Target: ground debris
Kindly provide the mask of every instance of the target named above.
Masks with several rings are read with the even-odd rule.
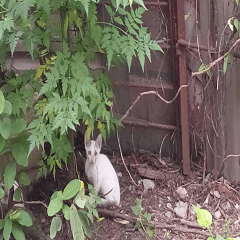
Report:
[[[151,220],[155,225],[155,230],[156,234],[154,240],[165,239],[188,239],[197,240],[206,239],[209,234],[207,230],[201,228],[197,221],[196,215],[191,205],[208,210],[212,215],[213,219],[212,224],[212,233],[221,235],[226,238],[227,235],[233,237],[239,236],[240,230],[240,204],[238,191],[229,183],[224,178],[214,181],[209,174],[208,181],[203,182],[203,176],[201,170],[192,172],[190,176],[182,176],[180,167],[174,162],[167,159],[160,159],[158,155],[147,153],[149,152],[142,152],[138,154],[135,153],[128,157],[125,157],[125,162],[130,172],[132,177],[136,183],[142,182],[144,178],[154,184],[154,188],[149,188],[144,190],[143,184],[134,185],[131,180],[119,156],[115,155],[114,158],[109,157],[114,164],[115,171],[121,174],[119,180],[121,191],[121,205],[112,211],[106,210],[100,210],[99,215],[106,217],[101,221],[95,221],[92,227],[93,233],[93,239],[122,239],[131,240],[145,239],[144,232],[136,231],[134,227],[138,217],[133,214],[131,207],[135,205],[137,197],[142,200],[142,213],[151,213]],[[36,208],[36,214],[46,220],[41,223],[42,227],[46,227],[45,232],[48,236],[51,219],[47,217],[45,208]],[[185,215],[179,215],[173,210],[183,201],[185,205]],[[69,227],[63,226],[63,230],[60,234],[58,240],[70,239],[69,234],[64,237],[64,233],[68,231]],[[49,199],[48,195],[45,199]]]

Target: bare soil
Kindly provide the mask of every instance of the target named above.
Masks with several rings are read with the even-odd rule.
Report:
[[[152,239],[195,239],[193,240],[207,239],[208,235],[208,231],[199,227],[196,220],[196,216],[190,205],[200,205],[201,207],[210,211],[213,217],[212,231],[215,235],[217,233],[226,238],[228,236],[234,237],[239,236],[240,230],[240,213],[239,190],[238,186],[232,187],[224,178],[214,181],[207,177],[203,185],[203,173],[202,168],[192,163],[192,172],[190,176],[182,176],[181,169],[178,164],[169,159],[160,160],[158,156],[147,152],[143,152],[138,154],[133,154],[125,158],[125,163],[130,172],[132,180],[127,172],[122,160],[119,156],[109,156],[119,177],[121,192],[121,203],[119,207],[114,207],[111,211],[126,216],[134,217],[131,207],[135,204],[136,198],[142,199],[142,212],[152,213],[152,221],[155,226],[155,237]],[[149,239],[143,229],[137,230],[133,229],[135,224],[120,218],[105,217],[102,221],[95,221],[92,227],[92,239],[102,240],[103,239],[132,239],[136,240],[145,239]],[[29,201],[34,200],[41,200],[48,204],[52,193],[57,190],[63,189],[67,182],[66,172],[59,172],[57,178],[57,184],[51,176],[47,179],[43,179],[36,184],[28,198]],[[30,205],[26,206],[32,211],[45,235],[44,239],[49,239],[49,232],[51,221],[46,212],[46,208],[42,205]],[[138,169],[139,167],[158,172],[159,179],[152,179],[155,185],[153,189],[144,190],[143,184],[139,182],[147,172],[139,174]],[[73,239],[68,222],[64,222],[62,229],[57,235],[55,239],[60,240],[69,240]],[[179,201],[188,203],[187,214],[185,218],[179,216],[175,213],[174,209]],[[186,192],[185,196],[181,196],[175,191],[180,187],[184,188]],[[170,216],[164,215],[170,211]]]

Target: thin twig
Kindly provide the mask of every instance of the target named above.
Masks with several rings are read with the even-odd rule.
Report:
[[[41,204],[45,207],[48,208],[48,207],[44,202],[40,201],[19,201],[17,202],[13,201],[13,205],[22,203],[25,204]]]
[[[188,87],[194,76],[198,76],[203,74],[210,70],[212,68],[227,56],[236,46],[240,41],[240,39],[237,39],[231,47],[228,52],[227,52],[223,55],[211,63],[210,64],[207,68],[199,72],[193,72],[189,81],[188,84],[181,85],[178,90],[174,97],[169,101],[165,99],[156,91],[149,91],[140,93],[133,103],[128,109],[126,113],[124,115],[120,120],[121,121],[128,116],[128,115],[132,110],[133,108],[143,95],[154,95],[161,99],[164,102],[168,104],[172,103],[178,96],[182,88],[184,88]]]
[[[186,85],[181,85],[178,90],[176,94],[173,99],[169,101],[165,99],[156,91],[149,91],[140,93],[133,103],[129,108],[122,118],[119,120],[121,121],[125,118],[126,118],[128,114],[132,111],[133,108],[140,99],[142,96],[147,95],[154,95],[161,99],[164,102],[169,104],[173,102],[178,96],[180,91],[181,91],[182,88],[187,87],[188,87],[189,84],[191,80],[190,80],[188,84]]]
[[[117,137],[120,153],[120,155],[125,168],[127,171],[131,179],[135,186],[138,186],[133,179],[128,169],[124,160],[121,148],[120,139],[119,140],[118,128],[117,130]]]
[[[192,77],[196,76],[201,75],[204,73],[205,73],[215,66],[218,63],[224,59],[233,49],[234,48],[235,48],[240,41],[240,39],[237,39],[231,47],[225,54],[218,58],[214,61],[211,63],[210,64],[207,68],[199,72],[194,72],[192,73]]]

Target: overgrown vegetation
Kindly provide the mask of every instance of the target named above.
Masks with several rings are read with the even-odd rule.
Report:
[[[96,125],[104,138],[117,127],[121,125],[119,121],[113,117],[111,111],[112,101],[114,96],[111,87],[111,83],[107,73],[112,64],[121,63],[126,63],[130,71],[133,56],[138,57],[144,72],[145,56],[151,61],[151,50],[163,51],[160,47],[151,37],[141,19],[143,14],[146,9],[142,0],[135,0],[137,8],[132,7],[133,0],[113,0],[105,5],[110,21],[106,22],[99,22],[97,15],[97,0],[35,0],[11,1],[1,0],[0,5],[1,10],[0,27],[0,61],[2,73],[2,78],[0,94],[0,155],[7,159],[7,166],[1,170],[2,186],[0,193],[12,188],[15,180],[19,181],[20,187],[30,184],[30,180],[25,172],[18,174],[17,170],[19,165],[28,167],[28,157],[34,148],[43,148],[45,142],[49,142],[51,146],[50,156],[43,159],[40,163],[40,173],[45,175],[51,171],[55,177],[56,168],[66,164],[70,153],[73,151],[69,136],[69,129],[74,130],[78,124],[86,124],[88,137]],[[48,215],[52,216],[62,209],[65,219],[70,220],[74,239],[84,239],[85,235],[89,236],[85,226],[79,225],[79,218],[92,221],[97,214],[95,207],[95,197],[85,196],[84,189],[80,180],[75,180],[67,185],[63,192],[56,192],[52,197],[48,210]],[[7,53],[9,49],[13,58],[15,49],[20,40],[26,48],[33,59],[39,58],[41,63],[36,71],[15,72],[6,68]],[[25,212],[21,210],[11,210],[0,223],[1,233],[4,239],[10,239],[11,232],[16,239],[25,239],[21,225],[30,224],[30,220],[26,223],[19,222],[24,216]],[[60,216],[55,216],[52,221],[51,232],[52,239],[61,227]],[[101,71],[90,68],[91,63],[95,61],[97,55],[104,56]],[[59,51],[53,52],[53,44],[60,44]],[[75,198],[70,207],[63,202]],[[76,207],[88,209],[77,211]]]
[[[208,237],[208,240],[230,240],[239,239],[237,238],[231,238],[228,234],[228,229],[229,221],[226,221],[226,223],[223,227],[223,230],[225,234],[225,236],[223,237],[219,234],[217,233],[215,237],[211,230],[212,220],[212,216],[210,212],[205,209],[201,209],[195,206],[193,206],[193,207],[195,211],[197,216],[197,220],[199,224],[202,228],[204,228],[208,229],[210,237]]]
[[[142,200],[137,198],[134,206],[131,207],[132,211],[133,211],[134,215],[138,217],[138,219],[135,225],[135,229],[142,229],[144,232],[147,238],[148,239],[152,239],[155,235],[155,227],[151,220],[151,214],[146,212],[144,214],[142,211]]]

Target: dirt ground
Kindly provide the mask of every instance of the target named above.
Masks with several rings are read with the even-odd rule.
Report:
[[[130,172],[127,172],[122,160],[119,156],[109,156],[119,177],[121,192],[121,205],[110,211],[129,217],[135,217],[130,207],[134,206],[137,198],[142,199],[142,213],[146,212],[151,214],[152,218],[152,222],[155,226],[155,235],[152,239],[195,239],[193,240],[207,239],[208,235],[208,231],[201,228],[197,223],[195,214],[192,208],[192,204],[208,210],[213,215],[212,231],[215,235],[217,233],[226,238],[228,236],[235,237],[239,236],[240,230],[240,213],[239,190],[238,186],[232,187],[226,180],[222,179],[214,182],[208,174],[203,185],[203,172],[202,168],[193,163],[191,176],[182,176],[181,169],[178,164],[168,159],[160,160],[157,155],[146,152],[142,152],[125,157],[125,163]],[[124,220],[119,218],[105,217],[101,222],[95,221],[92,227],[92,239],[100,240],[103,239],[132,239],[136,240],[145,239],[150,239],[143,229],[137,230],[133,229],[135,224],[130,221]],[[58,184],[51,178],[43,179],[34,186],[34,191],[28,196],[28,200],[40,200],[48,203],[51,195],[53,191],[59,190],[66,180],[65,172],[60,172],[57,178]],[[49,234],[51,219],[47,216],[45,207],[41,205],[29,205],[28,208],[30,208],[37,220],[40,227],[43,231],[46,239],[50,239]],[[54,239],[61,240],[71,240],[72,237],[69,224],[65,222],[61,230]],[[177,215],[174,209],[180,201],[187,204],[186,216],[181,216]],[[138,181],[147,177],[156,178],[151,180],[154,185],[153,189],[144,190],[143,184]],[[180,194],[177,190],[180,187],[182,191]],[[155,177],[153,171],[157,171]]]

